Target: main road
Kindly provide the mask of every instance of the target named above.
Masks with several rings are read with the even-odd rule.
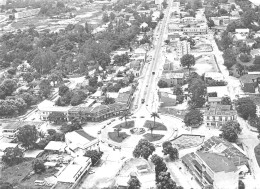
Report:
[[[161,73],[161,69],[159,69],[163,66],[164,62],[164,58],[162,55],[162,47],[165,39],[165,35],[167,31],[166,28],[169,19],[171,6],[172,6],[172,0],[168,0],[168,7],[165,12],[164,17],[162,21],[158,27],[159,31],[159,36],[155,35],[154,55],[150,64],[146,63],[144,71],[145,71],[143,79],[140,82],[138,87],[139,89],[140,90],[135,92],[138,94],[139,101],[138,102],[138,107],[136,111],[133,113],[137,116],[145,116],[149,114],[149,116],[151,112],[157,112],[158,103],[157,86],[158,79]],[[142,99],[144,99],[145,103],[142,103]]]

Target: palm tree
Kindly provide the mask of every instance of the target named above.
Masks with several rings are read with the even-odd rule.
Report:
[[[125,121],[125,127],[127,127],[127,121],[129,114],[127,111],[125,112],[124,112],[120,119],[123,119],[124,117]]]
[[[158,113],[154,112],[152,112],[151,115],[152,118],[153,116],[154,120],[154,128],[155,126],[155,121],[156,117],[159,118],[160,118]]]
[[[119,126],[119,127],[115,129],[117,131],[118,137],[120,136],[120,132],[122,129],[121,130],[122,125]]]
[[[39,138],[42,139],[45,137],[45,133],[43,131],[39,131],[38,134]]]
[[[149,130],[151,131],[151,135],[153,135],[154,125],[153,127],[150,123],[149,125]]]

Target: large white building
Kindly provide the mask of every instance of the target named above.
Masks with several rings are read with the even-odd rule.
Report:
[[[40,10],[40,8],[36,8],[38,9],[33,9],[27,10],[20,12],[15,13],[14,15],[16,19],[26,18],[27,17],[31,17],[36,15],[39,14]]]

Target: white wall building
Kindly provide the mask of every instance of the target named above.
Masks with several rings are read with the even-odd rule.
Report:
[[[177,60],[180,60],[181,59],[183,55],[191,53],[190,52],[190,43],[186,41],[178,41],[177,44]]]

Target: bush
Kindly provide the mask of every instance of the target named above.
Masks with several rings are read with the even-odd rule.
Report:
[[[249,55],[242,53],[241,55],[240,53],[239,59],[243,62],[248,62],[252,59],[251,58]]]

